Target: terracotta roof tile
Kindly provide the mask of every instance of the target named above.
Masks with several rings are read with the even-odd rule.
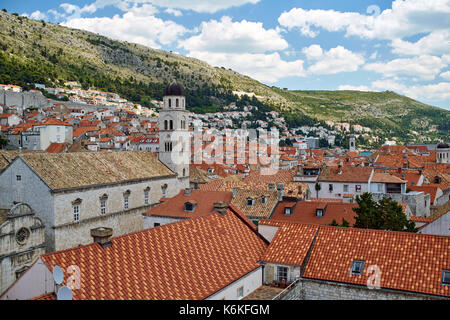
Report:
[[[174,175],[174,173],[164,165],[150,152],[144,152],[132,151],[130,152],[86,152],[57,154],[43,153],[24,154],[20,156],[52,190],[85,187],[93,185],[97,185],[152,178],[162,176]]]
[[[72,291],[74,300],[199,300],[204,299],[225,287],[260,266],[259,262],[268,245],[231,210],[224,215],[218,213],[166,225],[111,239],[112,246],[104,248],[95,243],[90,245],[43,255],[42,260],[52,269],[55,264],[65,269],[71,265],[78,265],[81,271],[81,289]]]
[[[331,227],[320,227],[317,237],[304,273],[303,277],[366,286],[369,275],[368,267],[372,265],[379,266],[381,273],[381,287],[391,289],[417,292],[427,294],[450,297],[450,286],[441,285],[442,270],[450,270],[450,237],[375,230]],[[366,261],[363,275],[354,275],[349,272],[354,259]]]

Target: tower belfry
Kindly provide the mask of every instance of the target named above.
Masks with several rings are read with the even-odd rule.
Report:
[[[185,90],[182,85],[174,81],[165,88],[163,96],[163,106],[159,116],[159,160],[173,171],[178,174],[178,178],[182,188],[189,188],[189,182],[190,144],[190,138],[188,130],[189,126],[189,114],[186,108]]]

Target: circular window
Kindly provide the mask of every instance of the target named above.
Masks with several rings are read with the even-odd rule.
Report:
[[[24,244],[27,240],[28,239],[30,234],[29,230],[25,228],[21,228],[16,234],[16,241],[20,244]]]

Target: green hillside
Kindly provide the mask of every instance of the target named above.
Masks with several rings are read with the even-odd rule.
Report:
[[[172,53],[122,41],[117,41],[92,33],[33,20],[0,11],[0,83],[13,83],[28,88],[30,83],[42,83],[49,86],[62,84],[67,81],[78,81],[84,88],[95,87],[99,89],[115,92],[132,101],[147,106],[151,104],[151,99],[160,99],[165,85],[175,79],[186,87],[189,106],[196,112],[217,111],[231,102],[242,102],[233,92],[244,92],[256,95],[265,109],[270,108],[281,111],[291,125],[311,124],[319,120],[343,121],[373,128],[378,136],[397,136],[405,140],[418,142],[424,136],[432,140],[449,138],[450,111],[426,105],[409,98],[390,92],[324,91],[290,91],[264,85],[255,80],[228,69],[213,67],[202,61]],[[411,135],[411,131],[416,131],[418,135]]]

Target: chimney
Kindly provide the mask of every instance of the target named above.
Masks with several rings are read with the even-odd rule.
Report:
[[[113,233],[113,228],[100,227],[99,228],[91,229],[91,236],[93,237],[94,241],[94,242],[99,244],[104,248],[112,246],[112,241],[111,243],[110,239]]]
[[[232,195],[233,199],[237,196],[237,191],[238,193],[237,187],[234,187],[232,191]]]
[[[185,191],[184,196],[190,196],[191,194],[191,189],[190,188],[186,188]]]
[[[226,214],[226,210],[229,207],[227,202],[217,202],[213,204],[214,207],[213,212],[216,212],[222,215],[224,215]]]
[[[275,183],[269,183],[268,187],[269,191],[275,191]]]
[[[404,174],[403,172],[401,176],[402,180],[405,180],[406,176],[405,172]]]
[[[277,187],[277,199],[280,203],[283,199],[284,193],[284,184],[278,184]]]

